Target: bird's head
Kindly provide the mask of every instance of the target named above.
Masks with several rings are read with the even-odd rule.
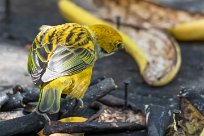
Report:
[[[123,44],[121,35],[115,29],[110,26],[99,24],[95,24],[97,25],[93,25],[89,26],[89,27],[93,34],[97,43],[98,49],[97,55],[99,58],[110,55],[111,54],[123,48]]]

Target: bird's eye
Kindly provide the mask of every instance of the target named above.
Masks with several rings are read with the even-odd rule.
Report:
[[[123,48],[123,44],[121,43],[119,43],[115,46],[119,49]]]
[[[107,54],[108,52],[102,48],[101,49],[102,52]]]

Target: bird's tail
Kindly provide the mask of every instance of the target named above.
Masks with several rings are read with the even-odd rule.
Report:
[[[61,95],[62,91],[51,89],[49,90],[41,90],[40,98],[39,99],[37,108],[38,112],[43,113],[51,113],[49,114],[57,113],[59,111],[60,107],[60,103]]]

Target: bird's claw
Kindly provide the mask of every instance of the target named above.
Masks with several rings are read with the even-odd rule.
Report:
[[[35,112],[39,115],[43,116],[48,123],[50,126],[51,124],[51,120],[50,119],[46,113],[39,113],[36,109]]]
[[[51,125],[51,121],[47,114],[46,113],[42,113],[44,114],[41,114],[45,119],[48,123],[50,125]]]
[[[78,101],[80,104],[79,108],[80,106],[80,108],[84,108],[84,104],[82,99],[78,99]]]

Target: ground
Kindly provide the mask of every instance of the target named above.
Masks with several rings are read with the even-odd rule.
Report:
[[[167,106],[173,103],[171,98],[175,98],[179,91],[181,87],[204,88],[204,63],[203,59],[204,55],[204,43],[183,43],[179,42],[181,48],[182,58],[182,65],[180,71],[176,77],[171,83],[166,86],[162,87],[151,87],[145,83],[140,75],[136,64],[132,58],[127,54],[123,51],[98,61],[97,62],[94,68],[93,74],[93,78],[102,77],[102,76],[111,77],[115,80],[119,87],[113,94],[119,97],[123,97],[124,96],[123,92],[124,88],[123,82],[128,79],[132,80],[129,86],[129,101],[134,103],[143,105],[146,104],[155,104]],[[26,44],[31,44],[35,36],[38,32],[38,28],[42,25],[46,24],[51,25],[61,24],[66,22],[63,18],[59,13],[57,7],[57,1],[53,0],[35,0],[35,2],[32,0],[15,0],[10,2],[12,7],[11,21],[8,25],[1,21],[0,25],[0,86],[7,86],[19,84],[27,85],[31,85],[32,83],[26,69],[27,59],[27,54],[28,52],[25,47]],[[3,19],[4,1],[0,1],[0,19]],[[134,135],[141,132],[136,132],[134,133],[121,133],[121,135]],[[143,135],[147,135],[144,132]]]

